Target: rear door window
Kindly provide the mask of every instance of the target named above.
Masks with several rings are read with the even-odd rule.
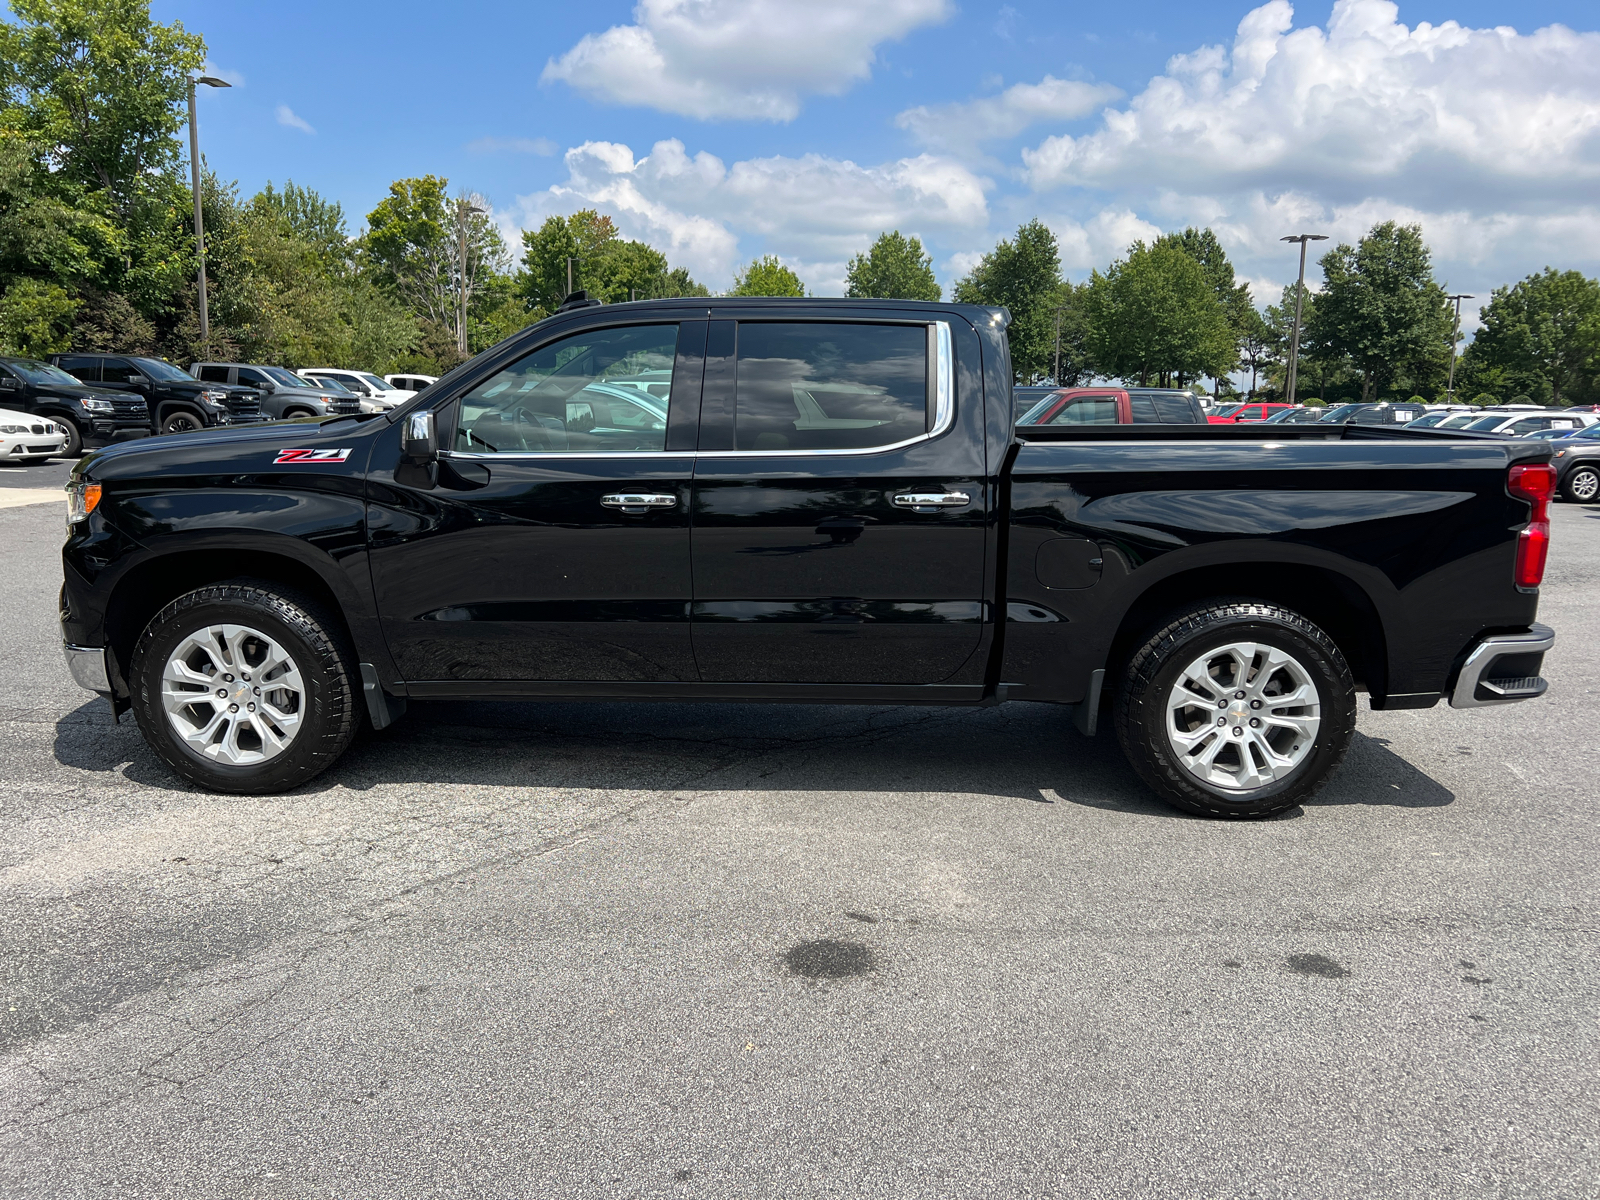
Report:
[[[858,449],[894,445],[926,434],[929,422],[928,332],[925,325],[740,322],[737,334],[734,441],[735,450],[786,451]]]
[[[1132,423],[1157,423],[1162,420],[1158,414],[1155,397],[1135,395],[1130,398],[1131,414]]]
[[[228,380],[228,367],[219,365],[205,365],[198,368],[197,378],[202,381],[226,384]]]
[[[82,382],[98,382],[100,378],[99,358],[77,355],[64,355],[57,361],[60,368]]]
[[[1203,418],[1197,416],[1194,410],[1194,402],[1181,396],[1170,396],[1158,395],[1152,398],[1161,423],[1195,423]]]

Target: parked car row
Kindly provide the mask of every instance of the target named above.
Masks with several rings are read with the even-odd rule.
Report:
[[[46,361],[0,356],[0,409],[8,414],[0,424],[21,429],[0,447],[0,456],[10,461],[30,461],[46,455],[31,448],[45,444],[34,425],[48,426],[63,444],[49,453],[76,458],[90,445],[100,445],[152,434],[175,434],[198,429],[258,424],[267,421],[389,411],[435,381],[434,377],[412,374],[380,378],[372,373],[330,368],[312,368],[296,372],[276,366],[221,362],[195,362],[188,372],[163,360],[144,356],[75,353],[50,355]]]

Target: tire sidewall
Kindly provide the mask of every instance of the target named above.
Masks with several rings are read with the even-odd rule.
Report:
[[[84,449],[82,432],[74,419],[63,417],[51,417],[67,430],[67,440],[60,457],[77,459],[83,455]]]
[[[1586,474],[1600,479],[1600,467],[1591,466],[1586,464],[1575,468],[1567,475],[1563,488],[1566,498],[1575,503],[1593,503],[1600,499],[1600,491],[1585,498],[1578,495],[1576,488],[1576,481],[1579,476]]]
[[[204,426],[191,414],[185,411],[170,413],[162,423],[162,435],[173,435],[197,431]],[[179,426],[177,422],[187,422]]]
[[[235,793],[283,791],[321,772],[342,752],[350,737],[339,728],[349,724],[349,708],[353,702],[349,671],[334,644],[320,651],[296,624],[275,612],[272,600],[284,605],[301,620],[317,620],[291,601],[251,588],[222,585],[200,589],[176,600],[154,618],[139,639],[131,662],[132,707],[143,735],[162,761],[183,777],[214,790]],[[208,759],[187,746],[172,728],[161,699],[161,676],[173,651],[186,636],[206,626],[225,623],[249,626],[277,639],[296,664],[305,685],[301,725],[288,749],[266,762],[238,767]]]
[[[1240,604],[1210,611],[1211,619],[1198,620],[1193,628],[1159,643],[1160,662],[1152,672],[1139,672],[1136,658],[1127,701],[1128,710],[1119,727],[1127,754],[1140,774],[1165,797],[1187,809],[1212,815],[1251,817],[1269,815],[1294,806],[1319,788],[1345,753],[1354,726],[1355,700],[1349,669],[1330,638],[1302,618],[1265,605]],[[1314,750],[1284,777],[1244,794],[1212,786],[1189,772],[1168,740],[1166,702],[1179,674],[1204,653],[1241,640],[1272,646],[1293,656],[1310,675],[1319,693],[1320,719]]]

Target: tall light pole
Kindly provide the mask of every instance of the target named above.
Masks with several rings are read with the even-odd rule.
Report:
[[[1476,298],[1470,294],[1447,295],[1446,299],[1454,302],[1454,319],[1451,343],[1451,350],[1452,354],[1447,385],[1447,403],[1453,403],[1453,375],[1457,356],[1456,351],[1459,335],[1461,300]]]
[[[209,358],[209,326],[205,250],[202,213],[201,164],[198,142],[196,97],[196,85],[201,84],[215,88],[227,88],[232,86],[226,80],[208,76],[189,79],[188,87],[188,104],[195,239],[198,264],[198,307],[203,355]]]
[[[567,256],[566,260],[567,278],[567,290],[566,295],[569,296],[573,293],[573,263],[581,260],[580,256]]]
[[[1068,306],[1058,306],[1055,310],[1055,348],[1053,381],[1058,389],[1061,385],[1060,369],[1061,361],[1061,316]]]
[[[1299,271],[1297,285],[1295,311],[1286,385],[1286,403],[1295,404],[1297,381],[1298,352],[1302,319],[1302,309],[1307,243],[1311,241],[1328,240],[1327,235],[1300,234],[1280,238],[1283,242],[1299,243],[1300,249]]]
[[[457,344],[459,352],[464,359],[468,353],[467,320],[468,254],[468,227],[471,214],[482,214],[488,211],[473,204],[466,196],[458,198],[458,234],[459,256]]]

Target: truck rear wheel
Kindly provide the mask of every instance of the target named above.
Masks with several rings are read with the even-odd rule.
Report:
[[[1347,750],[1355,722],[1355,688],[1349,667],[1335,643],[1316,625],[1293,611],[1259,601],[1215,601],[1177,614],[1155,631],[1133,655],[1116,698],[1116,729],[1123,751],[1140,777],[1167,802],[1192,813],[1232,818],[1262,818],[1287,810],[1310,796],[1327,780]]]
[[[177,598],[154,617],[139,638],[131,660],[132,706],[143,735],[165,764],[188,780],[217,791],[250,794],[282,792],[308,781],[330,766],[346,750],[360,722],[352,660],[334,621],[307,598],[266,583],[242,580],[202,587]]]

